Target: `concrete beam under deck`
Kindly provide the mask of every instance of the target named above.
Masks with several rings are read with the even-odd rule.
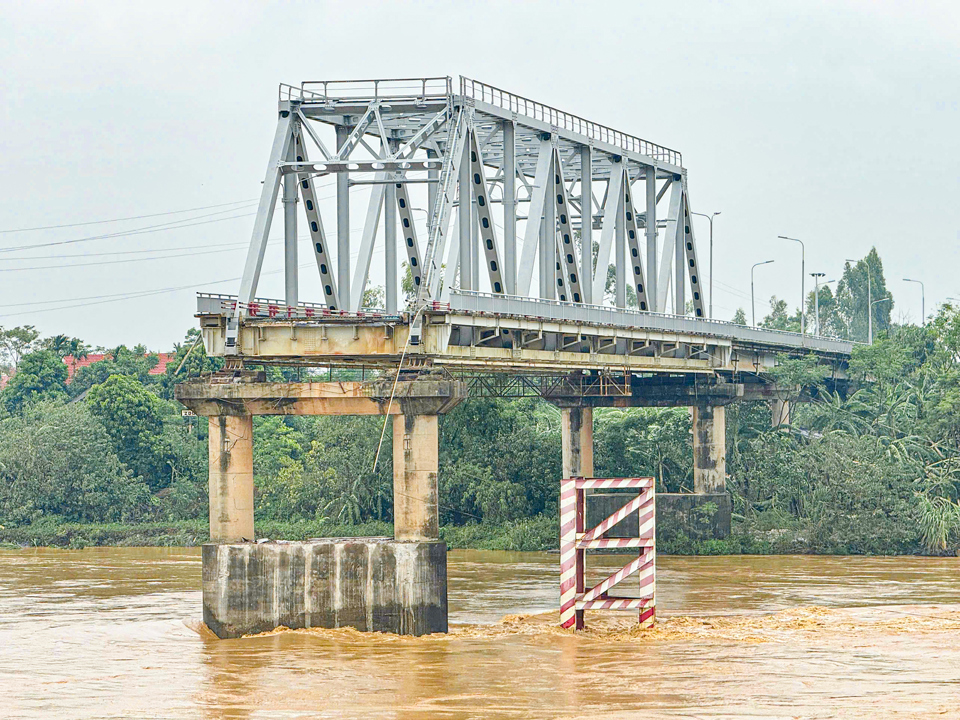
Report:
[[[444,413],[456,406],[467,394],[462,382],[447,380],[398,381],[391,403],[392,382],[371,383],[353,382],[258,382],[239,377],[242,382],[190,382],[176,385],[175,398],[198,415],[208,416],[291,415],[374,415],[431,414]]]

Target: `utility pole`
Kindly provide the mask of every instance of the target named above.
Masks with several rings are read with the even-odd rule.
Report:
[[[815,331],[817,336],[821,336],[821,329],[819,311],[819,278],[824,277],[826,273],[819,272],[811,273],[811,275],[815,280]]]
[[[755,268],[761,265],[769,264],[774,262],[774,260],[769,260],[756,263],[751,267],[751,296],[752,318],[752,326],[756,327],[755,310],[755,295],[754,272]]]
[[[925,326],[925,289],[924,284],[922,281],[903,278],[903,281],[907,282],[918,283],[921,287],[921,327]]]
[[[805,314],[804,310],[805,306],[805,248],[804,244],[800,239],[784,236],[778,236],[779,239],[786,239],[800,243],[801,247],[801,299],[800,310],[801,334],[805,334]]]
[[[708,218],[710,227],[709,238],[709,303],[708,317],[713,320],[713,275],[714,271],[713,258],[713,219],[722,212],[718,211],[708,215],[703,213],[691,212],[692,215],[696,215]]]

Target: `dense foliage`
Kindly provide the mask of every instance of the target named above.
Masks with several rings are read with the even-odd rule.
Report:
[[[791,426],[771,427],[769,407],[755,403],[732,404],[727,410],[728,487],[734,502],[735,536],[725,544],[692,544],[685,549],[704,552],[758,550],[855,553],[958,552],[960,536],[960,313],[944,305],[926,326],[892,325],[888,303],[874,306],[875,344],[857,346],[850,368],[855,384],[844,396],[816,387],[812,401],[794,405]],[[157,360],[142,348],[115,348],[106,360],[81,369],[69,384],[62,356],[86,352],[82,342],[62,336],[40,339],[31,327],[0,331],[0,366],[16,370],[0,398],[0,539],[117,538],[116,522],[161,529],[160,543],[202,536],[206,515],[206,420],[182,415],[172,396],[175,382],[219,369],[220,361],[206,357],[192,330],[162,376],[149,374]],[[441,420],[440,514],[445,536],[453,544],[512,549],[552,546],[556,534],[557,492],[561,466],[559,410],[538,400],[472,399]],[[392,518],[392,434],[381,418],[257,417],[255,424],[256,509],[259,527],[308,536],[334,527],[387,528]],[[595,414],[595,471],[602,476],[653,475],[661,492],[692,490],[691,421],[687,408],[664,409],[598,410]],[[874,253],[848,268],[834,296],[821,286],[821,323],[858,338],[865,334],[866,306],[859,276],[872,267],[871,292],[885,292],[879,259]],[[818,375],[810,360],[784,360],[777,370],[784,388],[816,383]],[[765,325],[797,330],[800,317],[774,298]],[[293,378],[297,370],[270,370],[272,379]],[[107,524],[99,532],[81,530],[91,523]]]

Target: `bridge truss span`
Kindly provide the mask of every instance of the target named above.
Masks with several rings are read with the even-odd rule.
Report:
[[[326,365],[396,365],[402,356],[412,363],[499,372],[557,372],[610,369],[705,373],[746,368],[761,373],[776,364],[778,355],[816,353],[828,364],[842,364],[850,351],[849,342],[738,326],[705,318],[687,175],[678,151],[473,79],[446,77],[307,82],[280,86],[278,119],[238,296],[200,295],[198,311],[208,352],[244,360]],[[284,300],[258,300],[258,287],[277,201],[282,199],[284,238]],[[300,302],[299,223],[304,222],[318,273],[304,282],[320,292],[312,303]],[[327,176],[336,182],[335,203],[317,192]],[[353,232],[351,218],[362,210]]]

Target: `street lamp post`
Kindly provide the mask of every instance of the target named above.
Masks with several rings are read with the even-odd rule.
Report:
[[[713,261],[713,219],[722,212],[718,211],[708,215],[703,213],[691,212],[692,215],[696,215],[704,217],[708,219],[710,224],[709,241],[709,270],[710,274],[709,281],[709,304],[708,317],[713,320],[713,274],[714,270]]]
[[[826,273],[819,272],[811,273],[811,275],[815,280],[815,331],[817,336],[821,336],[821,329],[819,311],[819,278],[824,277]]]
[[[774,260],[769,260],[756,263],[751,267],[751,297],[752,319],[752,325],[756,328],[755,309],[754,275],[755,268],[761,265],[769,264],[774,262]]]
[[[800,239],[784,236],[778,236],[779,239],[786,239],[800,243],[802,255],[801,268],[801,302],[800,306],[801,320],[801,334],[805,334],[805,314],[804,310],[805,304],[805,248],[804,244]]]
[[[925,326],[925,289],[924,284],[922,281],[903,278],[903,281],[907,282],[918,283],[921,287],[921,308],[922,306],[921,326]]]
[[[888,296],[889,297],[882,298],[872,302],[870,306],[870,314],[872,319],[873,305],[892,300],[892,298]],[[868,344],[872,346],[873,340],[872,321],[868,325]]]

